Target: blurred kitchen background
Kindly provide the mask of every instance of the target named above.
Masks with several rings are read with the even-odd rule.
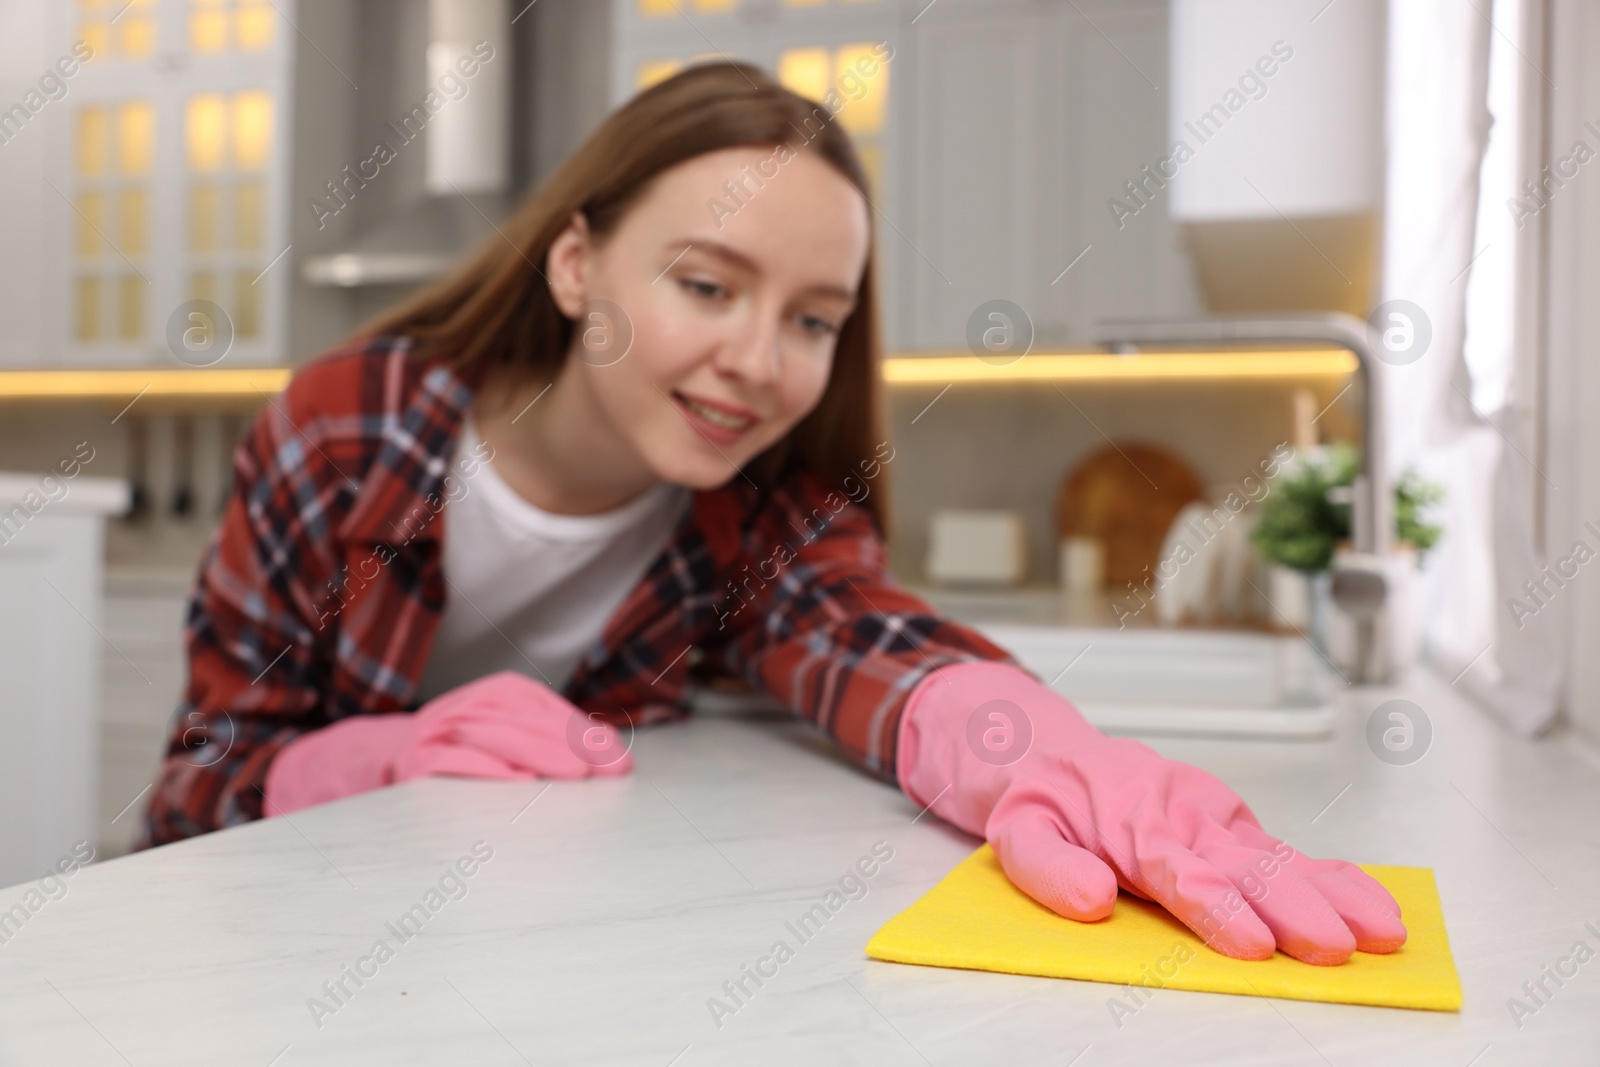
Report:
[[[1600,628],[1600,601],[1575,546],[1600,551],[1600,447],[1582,413],[1600,391],[1582,356],[1596,271],[1600,186],[1586,165],[1600,145],[1600,84],[1580,59],[1600,45],[1600,15],[1575,0],[1170,0],[0,0],[0,804],[28,816],[0,828],[1,883],[15,882],[82,833],[111,855],[127,846],[182,688],[184,602],[229,486],[231,449],[289,372],[473,248],[615,105],[686,64],[723,55],[758,63],[813,100],[835,93],[872,178],[887,306],[887,412],[894,457],[874,490],[892,493],[892,561],[901,580],[990,632],[1110,729],[1310,738],[1327,736],[1341,692],[1431,669],[1470,691],[1510,729],[1533,734],[1560,722],[1600,741],[1600,673],[1580,651]]]

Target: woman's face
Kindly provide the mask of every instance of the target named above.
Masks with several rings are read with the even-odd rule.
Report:
[[[871,241],[867,204],[851,183],[812,151],[743,146],[698,156],[659,174],[606,240],[596,246],[581,215],[554,242],[547,263],[552,293],[564,313],[575,320],[574,343],[561,375],[586,396],[586,408],[659,479],[701,490],[722,485],[743,465],[779,439],[817,405],[826,387],[839,328],[851,312]]]

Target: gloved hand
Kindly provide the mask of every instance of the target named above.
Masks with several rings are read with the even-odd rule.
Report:
[[[282,814],[421,776],[440,775],[498,779],[567,778],[629,774],[633,764],[620,733],[609,724],[590,718],[546,685],[508,669],[453,689],[423,704],[416,712],[349,717],[295,739],[276,755],[266,775],[264,816]]]
[[[1162,757],[1139,742],[1105,736],[1085,721],[1068,702],[1018,666],[996,662],[971,662],[942,667],[921,680],[908,698],[899,733],[898,777],[905,794],[943,819],[990,842],[1008,879],[1034,899],[1064,917],[1090,922],[1110,915],[1119,887],[1163,906],[1217,951],[1235,958],[1257,960],[1271,957],[1275,947],[1309,964],[1340,965],[1355,951],[1392,953],[1407,939],[1398,904],[1380,884],[1349,862],[1311,859],[1264,832],[1244,801],[1206,771]]]

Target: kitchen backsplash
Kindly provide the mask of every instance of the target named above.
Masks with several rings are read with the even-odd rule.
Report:
[[[888,411],[895,456],[890,469],[892,562],[902,582],[923,582],[931,514],[938,508],[1004,509],[1022,513],[1027,527],[1027,584],[1057,583],[1056,501],[1064,476],[1082,459],[1114,442],[1140,441],[1159,445],[1186,461],[1215,500],[1236,488],[1276,446],[1294,438],[1294,390],[1311,389],[1318,409],[1333,404],[1318,420],[1317,429],[1336,439],[1348,439],[1356,423],[1349,405],[1353,392],[1332,404],[1343,384],[1329,380],[1314,383],[1258,382],[1095,384],[1039,382],[958,386],[939,396],[942,385],[894,386],[889,393]]]

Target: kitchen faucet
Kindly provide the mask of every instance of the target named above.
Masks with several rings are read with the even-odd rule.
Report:
[[[1353,551],[1334,560],[1331,590],[1335,603],[1355,620],[1357,650],[1352,683],[1380,683],[1392,680],[1392,667],[1385,642],[1375,638],[1384,628],[1383,608],[1388,595],[1386,569],[1393,534],[1392,499],[1386,471],[1380,399],[1382,378],[1377,368],[1371,326],[1344,312],[1255,316],[1231,316],[1152,320],[1107,320],[1096,325],[1097,342],[1116,352],[1132,354],[1145,347],[1174,348],[1276,344],[1333,344],[1344,348],[1356,355],[1363,384],[1361,467],[1353,487],[1351,525]]]

